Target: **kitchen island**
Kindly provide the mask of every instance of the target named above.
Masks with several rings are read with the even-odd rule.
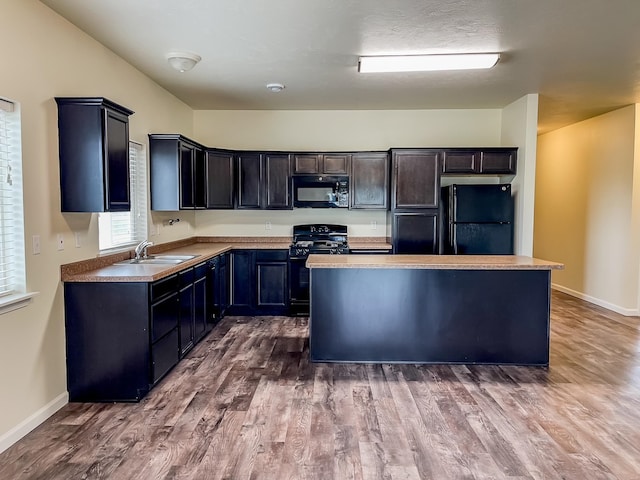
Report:
[[[311,277],[310,353],[313,362],[428,363],[504,364],[548,366],[549,360],[550,292],[551,270],[564,268],[561,264],[523,256],[371,255],[365,256],[343,255],[310,255],[307,262]]]

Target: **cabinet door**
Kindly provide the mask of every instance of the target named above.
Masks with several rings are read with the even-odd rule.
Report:
[[[264,176],[265,181],[264,190],[265,198],[263,204],[266,209],[292,209],[291,182],[290,183],[291,174],[291,157],[286,154],[265,154],[263,158],[264,164]]]
[[[260,209],[262,204],[261,186],[262,180],[262,170],[261,155],[253,153],[243,153],[238,156],[238,199],[237,208],[242,209]]]
[[[352,209],[388,209],[389,169],[389,156],[385,153],[371,153],[369,154],[353,154],[351,162],[350,191]]]
[[[218,307],[218,312],[219,318],[222,318],[225,314],[230,304],[230,279],[229,270],[230,272],[229,262],[230,254],[223,254],[219,259],[216,275],[217,284],[216,291]]]
[[[195,266],[196,274],[196,278],[193,285],[194,295],[194,337],[195,341],[199,340],[203,337],[207,330],[208,322],[208,303],[207,298],[208,286],[207,284],[208,280],[206,275],[207,271],[206,264],[204,266],[204,270],[200,270],[199,266]]]
[[[206,161],[204,151],[199,147],[194,150],[194,172],[193,177],[194,199],[194,207],[197,209],[203,209],[207,207],[207,188]]]
[[[438,254],[438,248],[437,236],[438,214],[437,209],[433,211],[405,212],[393,214],[392,236],[393,246],[393,252],[396,254]]]
[[[439,172],[440,152],[432,150],[399,150],[392,153],[393,170],[392,175],[392,209],[436,208],[438,206],[440,178]]]
[[[106,211],[130,211],[130,203],[129,152],[128,118],[105,108],[105,154],[106,166],[105,170],[106,196]]]
[[[322,157],[322,173],[327,174],[349,174],[349,166],[351,155],[347,154],[324,154]]]
[[[448,174],[473,174],[479,172],[479,163],[480,153],[476,151],[445,151],[443,154],[443,173]]]
[[[180,352],[182,357],[193,347],[194,343],[194,285],[192,283],[181,288],[179,295],[180,299],[179,303],[180,305],[179,327],[180,333]]]
[[[288,261],[281,262],[257,262],[256,268],[257,276],[257,307],[269,309],[275,307],[287,308],[288,304]]]
[[[321,172],[321,156],[316,154],[295,154],[293,162],[295,167],[293,169],[295,174],[316,174]]]
[[[480,162],[480,173],[487,174],[516,174],[516,150],[493,151],[489,150],[482,152]]]
[[[232,265],[232,269],[231,276],[232,280],[231,297],[231,303],[234,309],[245,310],[252,309],[255,304],[255,277],[254,273],[255,265],[255,258],[253,252],[249,250],[238,250],[231,253]]]
[[[179,162],[180,180],[179,184],[180,192],[180,209],[195,209],[194,190],[193,180],[195,171],[194,169],[195,147],[181,142],[179,144]]]
[[[214,151],[206,151],[206,184],[207,188],[206,201],[206,205],[208,209],[234,209],[234,179],[233,154]]]

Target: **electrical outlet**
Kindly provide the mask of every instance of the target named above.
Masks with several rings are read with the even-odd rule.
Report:
[[[265,230],[272,230],[272,225],[270,221],[266,221],[268,222],[265,222]]]
[[[40,236],[38,235],[33,235],[32,238],[32,245],[33,255],[37,255],[41,253],[40,240]]]
[[[377,221],[374,220],[373,222],[372,220],[370,226],[371,230],[377,230]]]
[[[81,248],[81,236],[79,232],[75,232],[75,247],[77,248]]]
[[[61,251],[64,250],[64,236],[61,234],[57,234],[57,250]]]

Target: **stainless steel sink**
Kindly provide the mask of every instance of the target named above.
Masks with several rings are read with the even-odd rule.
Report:
[[[115,265],[126,265],[137,264],[146,265],[144,264],[173,265],[180,264],[186,261],[197,257],[199,255],[157,255],[139,259],[135,259],[127,260],[115,263]]]

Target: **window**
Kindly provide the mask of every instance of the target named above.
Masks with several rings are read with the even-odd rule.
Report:
[[[11,303],[7,298],[25,292],[26,287],[25,276],[23,211],[21,136],[19,104],[0,98],[0,294],[1,306]]]
[[[135,142],[129,142],[131,211],[127,212],[99,213],[99,250],[106,250],[135,244],[147,238],[147,233],[146,156],[144,146]]]

